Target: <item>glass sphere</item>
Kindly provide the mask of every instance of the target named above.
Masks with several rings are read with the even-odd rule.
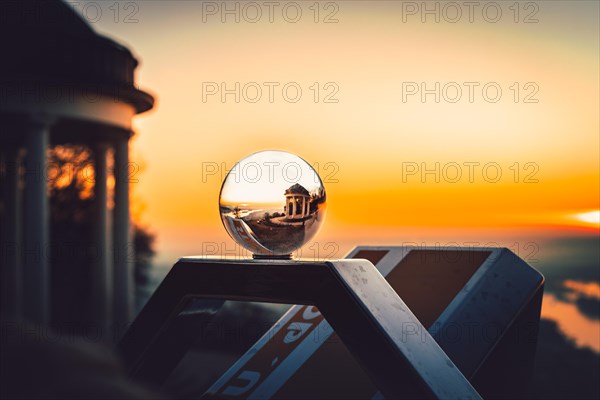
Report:
[[[324,220],[326,207],[326,195],[324,186],[317,172],[302,158],[284,151],[262,151],[253,154],[239,161],[227,174],[221,188],[219,203],[221,219],[229,235],[239,244],[254,254],[254,258],[267,257],[289,258],[290,254],[309,241],[318,231]]]

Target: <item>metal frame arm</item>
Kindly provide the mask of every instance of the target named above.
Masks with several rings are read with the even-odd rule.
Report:
[[[366,260],[341,260],[317,262],[256,260],[236,260],[201,258],[183,258],[175,265],[124,336],[118,347],[132,376],[157,383],[165,380],[199,334],[180,312],[190,298],[213,299],[195,314],[195,324],[209,322],[225,300],[249,301],[291,304],[310,304],[317,307],[386,398],[480,398],[476,391],[425,329],[419,329],[420,335],[406,334],[423,327],[410,310],[372,264]]]

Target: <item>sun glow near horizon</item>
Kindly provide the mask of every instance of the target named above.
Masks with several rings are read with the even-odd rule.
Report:
[[[575,215],[576,219],[586,224],[589,224],[593,226],[597,226],[600,227],[600,210],[594,210],[596,211],[592,211],[580,213]]]

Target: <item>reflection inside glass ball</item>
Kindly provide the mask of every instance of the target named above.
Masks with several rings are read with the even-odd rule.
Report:
[[[229,172],[222,185],[219,202],[221,218],[228,233],[235,241],[258,257],[274,257],[289,258],[290,254],[310,240],[317,232],[325,217],[326,197],[324,186],[318,174],[308,163],[298,156],[282,151],[262,151],[251,155],[238,162]]]

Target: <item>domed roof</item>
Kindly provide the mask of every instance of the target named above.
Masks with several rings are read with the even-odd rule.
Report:
[[[2,2],[2,13],[0,17],[1,29],[10,31],[14,34],[30,34],[39,33],[43,31],[53,35],[59,33],[94,36],[95,32],[93,30],[80,15],[75,12],[72,7],[61,1],[57,0],[11,0]]]
[[[133,104],[138,114],[153,108],[154,98],[149,94],[134,87],[134,71],[139,63],[127,48],[95,32],[86,21],[75,12],[69,5],[58,0],[12,0],[3,2],[0,17],[0,50],[3,60],[0,64],[0,82],[5,86],[11,86],[42,89],[46,87],[69,87],[93,90],[95,94],[101,94]]]
[[[310,196],[308,190],[301,185],[297,183],[287,189],[285,192],[286,195],[291,194]]]

